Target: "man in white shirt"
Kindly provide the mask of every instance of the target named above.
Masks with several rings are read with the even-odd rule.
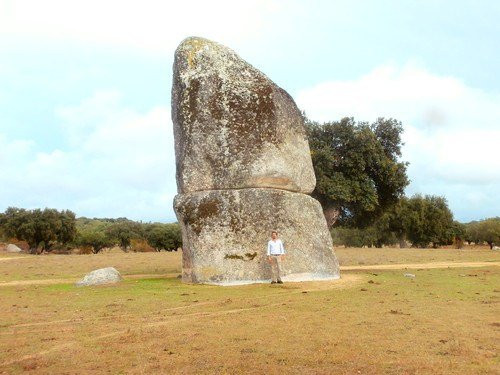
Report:
[[[271,284],[277,283],[281,284],[283,283],[280,277],[282,257],[284,258],[285,254],[285,250],[282,241],[278,237],[277,231],[272,231],[271,235],[271,239],[268,243],[267,251],[268,261],[271,265],[272,275],[272,279]]]

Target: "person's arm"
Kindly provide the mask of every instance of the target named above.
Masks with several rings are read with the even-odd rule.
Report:
[[[286,252],[284,248],[283,242],[281,240],[280,247],[281,245],[281,250],[283,255],[287,253]]]
[[[270,254],[270,250],[271,246],[270,242],[268,242],[267,251],[267,255],[269,258]]]

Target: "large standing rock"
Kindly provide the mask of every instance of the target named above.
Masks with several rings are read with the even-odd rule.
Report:
[[[243,189],[206,191],[179,195],[175,198],[174,206],[183,228],[184,253],[182,281],[218,284],[235,284],[270,281],[271,277],[270,267],[266,260],[267,244],[271,230],[277,230],[283,240],[287,254],[283,266],[283,281],[322,280],[339,278],[338,262],[333,252],[332,242],[320,204],[308,195],[276,189],[262,188]]]
[[[172,114],[174,126],[178,189],[180,193],[214,189],[229,189],[251,187],[271,187],[306,193],[311,193],[315,185],[315,178],[301,113],[290,95],[271,81],[262,73],[240,58],[231,50],[219,44],[200,38],[188,38],[176,49],[172,94]]]
[[[177,49],[175,55],[172,97],[172,116],[174,128],[178,193],[174,202],[175,211],[182,228],[183,244],[183,281],[226,285],[270,281],[271,269],[266,260],[267,244],[272,230],[278,230],[284,243],[287,255],[283,265],[283,281],[296,281],[334,279],[339,277],[339,266],[333,250],[331,238],[320,204],[308,195],[315,187],[315,178],[302,116],[292,98],[263,74],[237,56],[232,50],[213,42],[199,38],[187,38]]]
[[[108,268],[103,268],[95,270],[85,275],[84,278],[77,282],[75,286],[88,286],[106,284],[121,282],[122,278],[119,272],[113,267],[106,267]]]

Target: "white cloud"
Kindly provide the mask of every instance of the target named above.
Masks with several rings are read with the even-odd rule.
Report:
[[[8,141],[6,137],[0,133],[0,165],[4,167],[8,166],[11,161],[24,159],[33,147],[34,143],[32,140],[20,140]]]
[[[7,141],[0,137],[0,164],[5,172],[0,177],[0,197],[8,197],[10,202],[0,202],[1,205],[12,205],[37,207],[44,206],[73,209],[78,215],[115,217],[124,216],[135,219],[171,221],[176,219],[172,209],[172,199],[176,192],[175,177],[175,163],[172,128],[169,110],[163,107],[153,108],[145,113],[139,113],[124,107],[120,103],[120,94],[115,92],[99,92],[74,107],[57,108],[56,112],[61,120],[61,124],[68,138],[68,149],[36,153],[31,150],[31,141]],[[21,160],[20,153],[24,156]]]
[[[297,96],[298,103],[319,121],[327,121],[336,118],[353,115],[365,118],[387,117],[391,116],[410,121],[419,126],[434,127],[444,125],[469,128],[480,121],[480,128],[497,128],[500,114],[500,95],[468,87],[457,78],[434,75],[424,69],[410,63],[402,67],[387,65],[376,68],[372,72],[355,80],[326,82],[300,91]]]
[[[254,38],[255,34],[264,33],[264,17],[278,16],[279,9],[284,6],[275,1],[246,1],[220,0],[208,1],[196,0],[178,2],[149,0],[137,1],[111,0],[102,1],[94,0],[79,1],[51,0],[40,1],[34,0],[0,0],[0,36],[38,38],[53,40],[64,40],[136,48],[147,51],[169,53],[184,38],[191,35],[205,36],[223,42],[234,42],[249,38]]]
[[[24,61],[20,64],[0,62],[0,73],[5,77],[14,77],[12,87],[28,87],[27,92],[57,87],[56,94],[69,96],[59,98],[56,102],[65,104],[54,110],[55,119],[60,122],[62,139],[55,133],[53,143],[46,140],[51,136],[48,131],[36,142],[13,139],[8,130],[0,129],[6,136],[0,140],[0,211],[7,206],[69,208],[83,216],[125,216],[138,219],[173,220],[172,199],[176,192],[173,137],[169,109],[163,106],[154,107],[145,112],[135,110],[136,102],[124,107],[121,94],[128,89],[112,83],[104,83],[121,90],[98,91],[91,65],[88,71],[70,71],[77,79],[70,75],[46,74],[39,74],[37,61]],[[48,0],[43,2],[24,0],[0,0],[0,50],[10,51],[39,49],[45,57],[67,47],[89,54],[104,48],[121,56],[122,50],[148,58],[149,53],[155,54],[151,59],[157,63],[167,56],[171,58],[175,48],[183,38],[192,35],[207,37],[227,45],[254,45],[268,34],[270,29],[285,23],[279,16],[281,9],[290,5],[277,1],[260,0],[249,2],[227,0],[170,2],[162,1],[102,1],[92,0],[80,1]],[[68,102],[90,88],[95,94],[68,106]],[[21,143],[26,150],[14,157],[11,149],[20,148]],[[55,101],[38,103],[45,112]],[[27,126],[35,126],[38,119],[29,119]],[[53,123],[54,118],[47,116],[42,120]],[[165,77],[172,73],[169,67],[165,67]],[[144,92],[144,103],[148,102],[148,93]],[[0,97],[13,94],[0,91]],[[30,101],[29,97],[24,96],[19,100]],[[144,82],[146,89],[152,82]],[[164,95],[168,101],[168,89]],[[120,68],[128,64],[125,60]]]
[[[500,95],[469,87],[457,78],[439,76],[411,63],[401,67],[390,65],[378,67],[368,74],[355,80],[326,82],[299,92],[296,99],[298,104],[310,118],[320,121],[337,120],[346,116],[353,116],[356,120],[373,121],[378,117],[392,117],[402,121],[405,129],[404,136],[403,159],[410,162],[408,173],[412,182],[408,189],[409,193],[441,194],[446,196],[459,219],[466,220],[483,216],[500,215],[500,203],[495,199],[500,193],[500,160],[497,149],[500,138]],[[478,200],[486,204],[478,206]]]

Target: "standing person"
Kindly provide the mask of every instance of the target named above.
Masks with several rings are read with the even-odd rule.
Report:
[[[268,261],[271,265],[272,277],[271,285],[277,283],[281,284],[283,283],[280,276],[281,270],[281,265],[282,259],[285,255],[285,250],[282,241],[278,237],[277,231],[271,231],[271,240],[269,240],[267,250]]]

